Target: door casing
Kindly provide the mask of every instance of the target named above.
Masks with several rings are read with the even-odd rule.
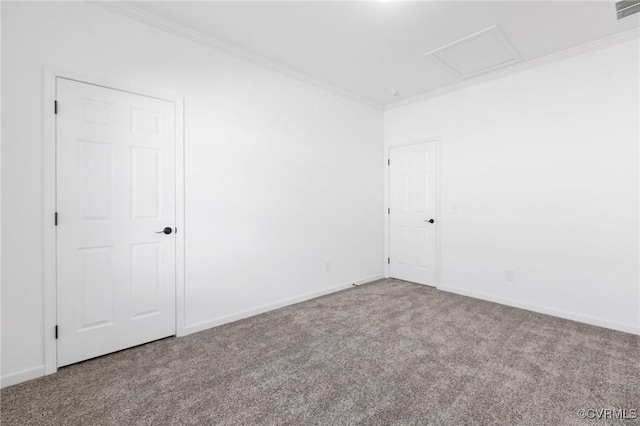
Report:
[[[43,73],[43,131],[44,149],[43,174],[44,204],[43,219],[44,243],[44,316],[43,333],[45,354],[45,375],[57,372],[57,341],[55,337],[55,327],[57,323],[57,257],[56,230],[54,220],[56,209],[56,118],[54,111],[54,102],[56,98],[56,79],[60,77],[94,85],[159,99],[175,103],[175,132],[176,226],[178,230],[176,234],[176,336],[185,335],[184,289],[185,275],[184,243],[185,239],[184,202],[184,97],[137,87],[95,76],[88,76],[44,66]]]
[[[392,143],[385,143],[384,171],[384,213],[385,217],[384,226],[384,269],[386,278],[390,278],[390,269],[387,260],[390,255],[390,217],[388,213],[390,206],[390,177],[388,161],[390,157],[390,151],[392,148],[423,143],[431,143],[435,144],[436,160],[436,219],[435,225],[436,237],[436,254],[435,288],[441,287],[440,273],[441,267],[440,247],[441,233],[440,229],[441,209],[441,178],[440,145],[440,136],[434,136],[413,140],[404,141]]]

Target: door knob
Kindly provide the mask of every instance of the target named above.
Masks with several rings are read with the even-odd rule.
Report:
[[[425,219],[424,222],[428,222],[433,224],[435,221],[433,218],[428,220]]]
[[[155,232],[158,233],[171,234],[173,230],[171,227],[166,227],[161,231]]]

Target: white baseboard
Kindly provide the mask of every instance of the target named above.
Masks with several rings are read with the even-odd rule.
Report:
[[[184,331],[180,336],[187,335],[225,324],[261,314],[269,311],[305,301],[352,287],[353,284],[358,285],[364,284],[385,278],[383,274],[380,274],[321,290],[282,300],[278,302],[265,305],[259,307],[234,314],[201,322],[191,325],[185,327]]]
[[[488,301],[544,314],[633,334],[640,335],[640,327],[635,327],[606,320],[559,310],[543,307],[487,294],[454,287],[441,285],[436,288],[439,290]],[[340,285],[298,296],[231,315],[202,322],[186,327],[182,336],[194,333],[280,308],[346,289],[351,288],[353,284],[360,285],[386,278],[384,274],[380,274]],[[41,365],[2,376],[0,380],[0,387],[3,388],[40,377],[45,376],[45,366]]]
[[[455,287],[441,285],[436,289],[449,292],[487,301],[540,313],[575,321],[597,326],[633,334],[640,335],[640,327],[636,327],[618,323],[599,318],[592,317],[565,311],[530,304],[509,299],[478,292],[471,291]]]
[[[23,382],[37,378],[45,375],[45,365],[39,365],[41,366],[34,367],[5,375],[1,377],[0,382],[0,387],[3,388]]]
[[[384,278],[384,274],[380,274],[314,292],[283,300],[272,304],[260,306],[260,307],[235,314],[192,325],[185,328],[184,333],[179,335],[182,336],[205,330],[213,327],[232,322],[290,305],[308,300],[349,288],[354,284],[359,285],[364,284]],[[45,365],[38,366],[5,375],[0,378],[0,387],[3,388],[40,377],[45,376]]]

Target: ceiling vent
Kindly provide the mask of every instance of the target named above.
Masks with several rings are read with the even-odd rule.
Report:
[[[493,26],[462,38],[458,40],[426,53],[428,57],[434,58],[435,62],[449,71],[455,73],[458,77],[467,78],[482,74],[519,62],[522,59],[497,26]]]
[[[640,0],[623,0],[615,3],[617,18],[618,20],[640,12]]]

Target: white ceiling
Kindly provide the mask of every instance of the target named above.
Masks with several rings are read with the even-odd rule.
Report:
[[[427,53],[474,33],[496,25],[523,62],[639,27],[640,14],[619,21],[615,20],[614,3],[606,1],[430,1],[426,2],[376,1],[339,2],[335,1],[208,1],[152,1],[148,2],[128,2],[129,5],[182,25],[208,36],[276,62],[301,73],[379,104],[385,105],[454,84],[465,78],[448,69]],[[388,92],[390,88],[396,88],[400,94],[393,98]]]

